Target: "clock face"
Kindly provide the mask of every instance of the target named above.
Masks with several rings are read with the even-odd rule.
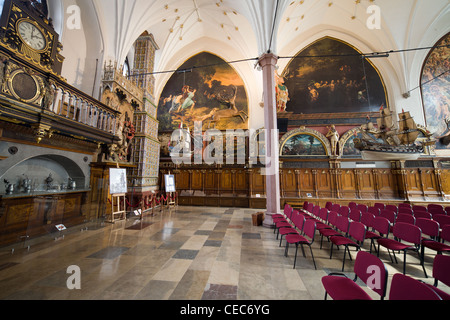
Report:
[[[46,48],[47,42],[45,37],[38,27],[31,23],[27,21],[23,21],[18,24],[18,30],[19,34],[25,43],[33,49],[38,51],[42,51]]]

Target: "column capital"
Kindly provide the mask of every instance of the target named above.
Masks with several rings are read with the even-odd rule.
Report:
[[[277,63],[279,58],[278,56],[272,53],[266,53],[259,57],[258,64],[263,68],[267,66],[267,65],[276,66]]]

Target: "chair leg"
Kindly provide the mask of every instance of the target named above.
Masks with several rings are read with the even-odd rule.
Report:
[[[317,269],[314,256],[313,253],[311,245],[309,245],[310,250],[313,261],[315,268],[316,271]]]
[[[296,244],[296,249],[294,261],[294,265],[293,269],[295,269],[296,265],[297,256],[298,250],[298,244]]]
[[[403,271],[403,275],[406,275],[406,250],[404,250],[404,256]]]
[[[306,254],[305,253],[303,244],[301,244],[301,246],[303,257],[307,258],[306,257]]]
[[[418,249],[417,253],[418,253],[421,264],[426,278],[428,278],[428,277],[424,264],[424,255],[421,255],[421,254]]]
[[[332,259],[333,250],[333,246],[334,246],[332,242],[331,244],[330,255],[330,259]]]
[[[346,257],[346,253],[348,249],[348,246],[345,246],[344,249],[344,255],[343,259],[342,272],[344,272],[345,264]]]

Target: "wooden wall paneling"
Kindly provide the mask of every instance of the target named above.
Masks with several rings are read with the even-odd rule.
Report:
[[[441,179],[442,191],[446,200],[450,199],[450,171],[449,169],[445,169],[440,172]]]
[[[190,173],[186,170],[178,170],[180,171],[176,171],[176,181],[175,179],[176,184],[176,188],[178,192],[186,191],[190,190]]]
[[[204,180],[205,186],[204,184],[205,189],[205,193],[208,195],[217,195],[217,179],[216,174],[214,170],[206,170],[204,174],[205,175]]]
[[[252,182],[253,192],[254,196],[259,195],[264,198],[266,194],[265,188],[266,182],[264,174],[263,176],[260,169],[253,169],[252,172]]]
[[[228,169],[224,169],[221,174],[220,185],[220,196],[224,196],[228,197],[229,196],[233,197],[233,179],[234,179],[232,171]]]
[[[362,199],[376,199],[376,193],[374,181],[373,171],[371,170],[361,169],[360,191]]]
[[[317,170],[316,178],[317,184],[316,188],[317,192],[317,197],[322,198],[334,198],[333,195],[334,194],[333,190],[333,186],[331,170]]]
[[[340,182],[341,180],[341,190],[342,198],[347,199],[355,199],[358,197],[357,188],[357,175],[356,175],[354,170],[342,170],[340,177],[341,177]]]
[[[284,197],[293,198],[298,197],[298,174],[293,170],[292,170],[285,169],[280,172],[281,173],[280,177],[282,186],[281,185],[282,197]]]
[[[201,170],[191,170],[191,180],[192,178],[191,189],[193,191],[203,191],[203,174]]]
[[[377,182],[377,189],[378,199],[394,199],[397,197],[398,191],[396,187],[396,179],[391,170],[383,170],[379,169],[381,170],[377,170],[376,176]]]
[[[314,182],[315,177],[312,170],[304,169],[300,170],[299,171],[300,188],[301,194],[301,198],[306,198],[315,197],[316,193],[315,192],[315,180]]]
[[[235,191],[237,195],[243,197],[243,196],[247,197],[249,194],[249,190],[248,186],[249,186],[247,173],[245,169],[240,169],[236,171],[235,178]]]
[[[412,200],[417,199],[424,199],[423,187],[422,184],[420,175],[419,170],[415,169],[407,169],[405,174],[406,180],[406,187],[407,185],[406,191],[408,195],[408,199]]]
[[[437,201],[441,200],[441,194],[438,180],[434,170],[430,169],[419,169],[423,190],[423,193],[425,200],[430,200]]]

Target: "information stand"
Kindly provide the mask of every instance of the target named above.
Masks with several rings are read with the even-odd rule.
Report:
[[[126,215],[126,194],[114,194],[116,195],[112,195],[112,211],[110,223],[115,223],[116,221],[120,221],[125,219]]]
[[[167,175],[165,175],[165,188],[167,196],[167,206],[169,207],[174,206],[174,208],[177,204],[176,201],[176,197],[174,197],[174,195],[176,192],[175,179],[174,175],[171,175],[170,173]]]
[[[126,194],[128,190],[126,175],[126,169],[110,169],[110,189],[112,210],[111,213],[111,218],[109,222],[114,223],[118,221],[126,219],[126,208],[127,204],[126,199]]]

